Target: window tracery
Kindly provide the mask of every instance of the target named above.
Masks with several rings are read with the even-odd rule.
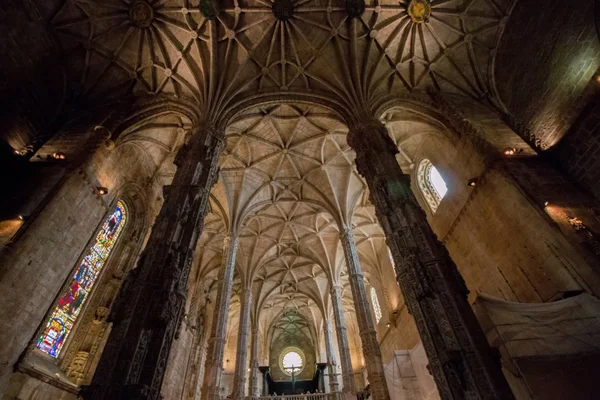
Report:
[[[370,293],[371,299],[375,316],[376,322],[378,324],[382,317],[382,313],[378,298],[375,289],[371,286]]]
[[[116,243],[121,232],[126,222],[127,217],[124,204],[119,200],[115,209],[108,217],[96,235],[96,240],[82,259],[71,280],[51,314],[42,333],[37,342],[37,348],[53,357],[58,356],[73,326]]]
[[[447,185],[437,169],[429,159],[422,159],[417,168],[417,180],[418,186],[422,194],[430,208],[433,214],[436,212],[442,200],[447,192]]]
[[[293,372],[296,375],[300,373],[304,370],[304,354],[300,348],[293,346],[284,348],[280,355],[280,368],[285,374],[291,376]]]

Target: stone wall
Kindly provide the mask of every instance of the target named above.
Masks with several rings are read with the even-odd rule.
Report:
[[[596,89],[596,99],[584,110],[563,140],[558,144],[552,154],[559,160],[564,170],[585,189],[591,193],[598,199],[600,198],[600,93]]]
[[[595,2],[591,0],[572,0],[567,2],[559,0],[548,0],[542,3],[531,1],[518,1],[505,28],[505,33],[499,47],[496,62],[496,82],[501,98],[510,112],[548,146],[552,145],[563,136],[588,100],[589,93],[584,90],[600,65],[600,43],[595,25]]]
[[[40,388],[47,387],[37,382],[29,382],[20,374],[13,374],[9,389],[7,381],[19,357],[35,339],[45,323],[46,317],[77,264],[78,260],[87,249],[92,238],[117,198],[123,194],[124,188],[130,188],[137,204],[128,204],[131,208],[130,218],[117,246],[117,252],[123,242],[127,242],[128,266],[121,266],[124,272],[133,265],[150,224],[157,211],[156,206],[160,185],[149,180],[153,173],[143,152],[127,146],[102,146],[83,147],[80,152],[88,152],[81,167],[67,170],[66,176],[53,187],[44,189],[44,193],[49,193],[48,199],[34,204],[30,219],[13,242],[4,248],[0,254],[0,291],[5,299],[0,306],[0,313],[5,345],[0,351],[0,393],[21,397],[33,386]],[[71,384],[54,360],[48,360],[49,368],[57,372],[65,385]],[[109,195],[101,196],[98,192],[97,186],[109,187]],[[77,321],[82,321],[86,309]],[[44,395],[53,396],[53,390]],[[57,361],[61,362],[64,350]]]
[[[2,366],[0,388],[20,355],[34,336],[52,304],[70,275],[82,252],[108,210],[108,205],[82,173],[75,173],[67,179],[54,197],[31,224],[16,243],[4,249],[0,256],[0,292],[4,298],[0,305],[1,329],[4,336],[4,345],[0,351],[0,357]]]
[[[453,144],[448,139],[432,136],[427,139],[417,159],[429,158],[443,176],[448,187],[448,192],[435,214],[428,213],[428,218],[435,232],[447,247],[471,291],[471,302],[478,291],[509,300],[525,302],[544,302],[560,297],[562,293],[592,286],[597,289],[597,278],[582,255],[552,223],[542,210],[521,188],[526,182],[517,183],[510,175],[501,162],[490,169],[470,144],[460,140]],[[471,178],[479,178],[476,187],[471,187],[466,184]],[[415,193],[427,210],[418,188],[414,187]],[[529,181],[536,180],[535,175],[530,177]]]

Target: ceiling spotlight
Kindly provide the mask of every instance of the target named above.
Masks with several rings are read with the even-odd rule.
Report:
[[[97,187],[97,190],[100,195],[106,195],[108,193],[108,189],[105,187]]]
[[[392,325],[388,322],[386,325],[387,328],[390,328],[391,326]]]
[[[67,157],[66,156],[64,153],[60,152],[56,152],[51,156],[55,159],[59,160],[63,160]]]
[[[22,215],[18,215],[18,217],[17,218],[22,221],[24,220],[24,216]]]
[[[545,201],[544,204],[545,207],[549,205],[549,202],[547,201]]]
[[[469,187],[473,187],[477,186],[478,180],[477,178],[473,178],[469,180],[468,180],[467,184]]]
[[[518,151],[514,148],[507,148],[503,150],[503,154],[507,156],[511,156],[516,154],[517,152]]]
[[[14,152],[15,155],[21,155],[20,151],[15,149]]]

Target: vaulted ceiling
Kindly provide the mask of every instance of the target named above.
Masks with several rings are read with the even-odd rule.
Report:
[[[227,144],[220,161],[220,180],[211,193],[211,207],[197,251],[196,296],[211,292],[220,268],[224,236],[233,232],[240,236],[234,292],[245,286],[253,289],[253,320],[267,330],[286,310],[294,309],[320,333],[323,319],[331,314],[330,287],[334,283],[348,286],[343,252],[339,240],[339,228],[353,226],[366,279],[376,279],[387,255],[384,236],[368,198],[366,186],[354,167],[354,154],[346,142],[347,126],[329,109],[316,105],[325,99],[350,113],[371,110],[387,98],[434,88],[498,106],[494,77],[495,52],[515,0],[351,0],[65,0],[61,4],[39,0],[38,5],[48,17],[63,54],[71,96],[94,102],[129,94],[185,99],[211,118],[223,114],[243,102],[277,95],[288,102],[244,108],[226,128]],[[430,125],[388,113],[383,118],[401,151],[398,160],[408,172],[424,135],[440,131]],[[135,132],[122,138],[140,146],[162,146],[151,129],[145,133]],[[343,302],[354,331],[350,291],[345,289]],[[168,162],[161,173],[170,175]]]
[[[494,66],[497,45],[515,0],[367,0],[360,18],[348,18],[361,10],[360,1],[326,0],[224,0],[67,0],[60,6],[52,6],[52,2],[38,2],[40,8],[49,14],[50,24],[62,48],[72,93],[82,98],[116,96],[128,92],[153,95],[164,94],[191,100],[208,112],[220,113],[241,99],[271,92],[299,92],[328,97],[351,108],[368,108],[385,96],[433,87],[449,92],[457,92],[478,99],[495,101]]]

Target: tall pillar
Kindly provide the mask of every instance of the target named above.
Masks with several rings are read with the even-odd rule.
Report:
[[[259,365],[258,361],[259,351],[259,330],[256,322],[252,328],[251,345],[251,357],[250,366],[251,370],[250,379],[250,386],[249,395],[258,397],[259,395],[260,397],[258,380],[259,374]]]
[[[347,331],[343,314],[342,299],[342,287],[339,285],[333,285],[331,289],[331,293],[334,315],[336,326],[336,331],[340,356],[340,363],[342,371],[343,392],[349,394],[355,394],[356,392],[354,382],[353,371],[351,361],[349,345],[347,335]]]
[[[372,395],[374,400],[389,400],[390,398],[386,382],[383,366],[380,347],[377,338],[377,333],[374,326],[369,302],[364,285],[364,279],[358,257],[353,233],[351,228],[346,228],[340,233],[340,237],[345,256],[358,324],[366,367]]]
[[[208,348],[205,366],[204,380],[201,395],[202,400],[217,400],[220,396],[221,379],[223,367],[223,362],[229,307],[232,289],[234,268],[239,241],[237,235],[225,237],[222,262],[219,278],[219,284],[216,301],[211,330],[211,335],[208,341]]]
[[[330,392],[337,392],[339,389],[339,385],[336,374],[336,361],[334,353],[333,341],[331,323],[328,319],[324,319],[324,326],[325,342],[327,361],[329,372],[329,380]]]
[[[241,304],[237,349],[236,362],[233,385],[233,399],[243,399],[245,395],[246,378],[247,374],[248,360],[247,354],[250,325],[250,314],[252,298],[252,293],[251,289],[243,289],[241,295]]]
[[[269,396],[270,394],[269,382],[268,375],[270,369],[267,365],[267,367],[262,366],[264,367],[259,367],[259,371],[261,372],[263,380],[262,391],[262,396]]]
[[[408,176],[403,174],[395,158],[398,151],[383,124],[375,119],[367,119],[352,126],[348,135],[348,143],[356,152],[356,162],[359,172],[365,179],[370,191],[370,198],[375,207],[377,217],[383,228],[395,263],[396,273],[408,309],[414,318],[429,360],[429,368],[435,379],[441,399],[515,399],[502,373],[498,356],[492,352],[467,300],[468,291],[461,276],[445,248],[438,240],[428,224],[425,214],[418,204],[411,190]]]
[[[224,144],[224,134],[209,123],[193,129],[188,142],[178,153],[175,162],[178,167],[172,183],[164,189],[164,203],[153,227],[149,240],[136,268],[129,273],[114,306],[109,319],[114,325],[91,385],[83,388],[81,394],[86,399],[159,399],[167,361],[172,343],[180,327],[184,308],[188,277],[197,241],[203,229],[203,221],[208,208],[209,191],[217,179],[218,159]]]

